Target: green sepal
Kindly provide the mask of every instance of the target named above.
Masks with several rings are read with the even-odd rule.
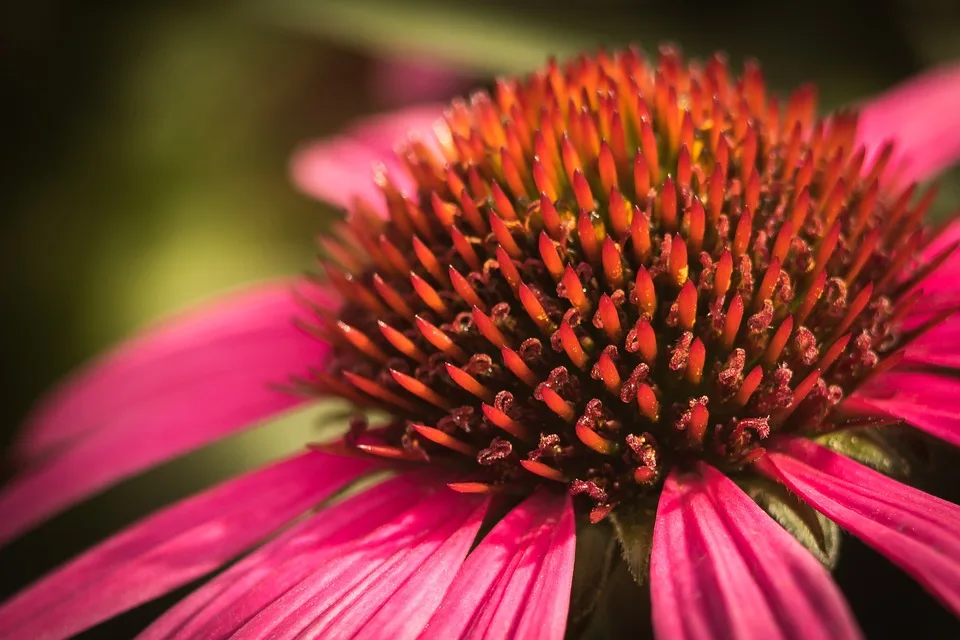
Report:
[[[862,427],[839,430],[816,438],[816,442],[834,451],[859,462],[883,474],[902,480],[910,475],[912,465],[902,452],[904,447],[894,446],[900,436],[894,427],[886,427],[882,430]]]
[[[761,477],[755,476],[738,480],[738,484],[757,504],[826,566],[831,571],[838,561],[842,538],[842,533],[838,525],[802,501],[781,484]]]
[[[649,565],[656,511],[656,507],[635,506],[627,508],[621,506],[609,517],[612,521],[621,546],[622,556],[630,572],[637,584],[643,585],[647,582],[649,571]]]
[[[605,521],[593,525],[587,519],[581,519],[577,524],[575,562],[568,619],[570,625],[579,626],[593,613],[605,589],[614,566],[618,559],[616,535],[611,524]]]

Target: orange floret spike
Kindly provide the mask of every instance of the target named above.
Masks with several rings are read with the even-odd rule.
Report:
[[[695,338],[691,344],[686,367],[685,374],[686,379],[693,385],[699,385],[701,381],[706,357],[706,350],[704,345],[700,338]]]
[[[426,362],[427,356],[406,336],[382,321],[378,321],[378,325],[382,333],[387,340],[395,349],[404,355],[420,363]]]
[[[666,178],[661,191],[659,203],[660,224],[663,229],[670,232],[674,231],[677,227],[677,221],[678,211],[676,186],[672,176],[668,175]]]
[[[456,251],[467,264],[472,271],[479,271],[481,268],[481,263],[469,239],[455,227],[451,227],[450,233],[453,246]]]
[[[418,424],[411,425],[420,435],[434,443],[467,456],[474,457],[477,455],[477,449],[470,445],[461,441],[438,429]]]
[[[740,216],[737,224],[734,238],[731,246],[733,257],[738,258],[744,254],[748,247],[752,233],[752,216],[750,211],[744,211]]]
[[[401,295],[378,274],[374,274],[372,278],[374,288],[380,296],[395,313],[408,319],[413,317],[414,313]]]
[[[649,262],[651,255],[651,250],[650,221],[646,214],[642,212],[636,207],[634,207],[631,225],[631,232],[632,250],[635,260],[641,265]]]
[[[554,204],[546,195],[542,195],[540,199],[540,211],[546,231],[552,239],[560,241],[562,234],[562,222]]]
[[[826,351],[818,364],[819,368],[822,372],[827,372],[831,366],[844,351],[852,338],[852,334],[847,334],[834,341]]]
[[[542,399],[549,409],[566,422],[572,422],[576,416],[574,408],[570,403],[565,400],[554,390],[548,386],[544,385],[540,390]]]
[[[699,198],[693,197],[691,205],[685,216],[684,226],[686,233],[688,249],[694,256],[698,255],[702,248],[706,226],[706,214],[703,206]]]
[[[775,260],[781,263],[787,258],[793,238],[793,226],[791,221],[787,219],[784,223],[776,237],[771,253],[771,260]]]
[[[604,273],[607,283],[611,289],[615,289],[622,288],[624,283],[624,276],[623,265],[619,248],[617,244],[612,237],[607,236],[603,243],[602,254],[602,262]]]
[[[584,424],[578,422],[575,427],[575,432],[579,440],[585,445],[592,450],[605,455],[615,455],[619,450],[617,443],[602,436]]]
[[[692,281],[688,280],[680,290],[677,300],[677,310],[678,326],[685,330],[691,330],[695,324],[697,312],[697,290]]]
[[[759,366],[755,366],[744,379],[739,388],[734,398],[734,402],[741,407],[746,406],[753,394],[755,392],[763,378],[763,369]]]
[[[622,336],[622,329],[617,308],[610,297],[606,293],[599,299],[597,317],[603,330],[612,343],[618,343]]]
[[[709,416],[709,411],[704,404],[699,402],[693,404],[690,410],[690,416],[686,426],[686,430],[687,440],[694,446],[699,448],[703,444],[708,424]]]
[[[828,341],[834,341],[847,331],[853,323],[864,310],[871,299],[873,291],[873,283],[867,283],[849,305],[845,314],[840,322],[834,329]]]
[[[599,378],[610,393],[619,396],[621,388],[621,378],[616,365],[610,354],[604,351],[598,360],[592,375],[595,378]]]
[[[379,384],[373,381],[348,371],[344,371],[343,376],[348,382],[362,392],[390,406],[399,408],[405,411],[415,411],[415,404],[384,388]]]
[[[597,230],[595,226],[595,216],[586,210],[582,210],[579,217],[577,226],[578,236],[581,248],[586,259],[592,266],[600,267],[600,254],[602,237],[598,237]]]
[[[659,183],[659,176],[660,170],[657,144],[653,129],[649,121],[644,120],[640,126],[640,146],[648,168],[650,184],[655,184]]]
[[[587,314],[591,309],[590,303],[586,296],[584,287],[572,266],[567,265],[561,282],[564,291],[563,296],[567,298],[573,306],[579,310],[581,314]]]
[[[501,351],[504,364],[514,375],[530,387],[534,387],[539,383],[540,379],[529,367],[522,359],[517,352],[505,346]]]
[[[586,211],[592,211],[597,207],[589,185],[584,175],[578,170],[573,173],[572,186],[577,203],[580,208]]]
[[[497,427],[518,438],[525,441],[531,441],[535,439],[533,432],[528,428],[509,417],[506,413],[492,405],[488,404],[481,404],[484,417]]]
[[[775,286],[780,275],[780,260],[777,258],[773,258],[766,271],[754,298],[753,303],[754,310],[758,310],[763,307],[765,301],[769,299],[773,293]]]
[[[546,479],[564,483],[568,482],[567,477],[560,471],[543,463],[531,460],[522,460],[518,463],[531,473]]]
[[[495,210],[498,216],[504,220],[513,221],[519,219],[510,200],[498,184],[494,182],[491,188],[493,202]]]
[[[769,367],[774,365],[779,359],[781,354],[789,339],[793,329],[793,317],[787,316],[782,323],[768,344],[762,358],[763,364]]]
[[[466,361],[469,357],[465,351],[455,344],[448,335],[420,316],[416,316],[416,326],[427,341],[431,344],[439,351],[451,357],[457,361]]]
[[[412,241],[413,248],[418,260],[431,276],[437,284],[442,285],[448,284],[447,276],[435,255],[417,236],[413,236]]]
[[[419,380],[414,377],[391,368],[390,373],[396,382],[407,391],[421,399],[439,408],[450,411],[455,405],[455,404]]]
[[[615,238],[622,239],[629,233],[631,221],[631,212],[626,201],[618,189],[615,187],[610,190],[608,205],[611,229]]]
[[[537,191],[552,202],[557,200],[558,196],[558,188],[554,181],[550,178],[544,165],[539,159],[535,158],[533,162],[532,174]]]
[[[515,241],[507,224],[496,214],[491,212],[489,219],[490,224],[493,234],[500,246],[511,258],[518,260],[524,256],[524,252]]]
[[[449,279],[454,290],[467,305],[485,311],[487,307],[483,301],[482,301],[471,283],[452,266],[448,267]]]
[[[449,311],[446,305],[440,297],[437,291],[425,280],[415,273],[410,272],[410,281],[414,290],[421,299],[428,307],[441,316],[447,316]]]
[[[605,140],[600,145],[600,151],[598,159],[598,171],[601,183],[606,194],[608,194],[614,189],[618,188],[618,178],[616,164],[612,150]]]
[[[451,379],[459,386],[466,391],[488,403],[494,402],[494,392],[482,384],[475,378],[461,368],[449,363],[445,363],[446,370]]]
[[[497,348],[502,348],[509,345],[508,340],[496,326],[492,319],[477,307],[473,307],[472,316],[474,323],[481,335]]]
[[[638,201],[646,198],[652,186],[651,172],[646,159],[642,152],[639,149],[634,157],[633,167],[634,191],[635,196]]]
[[[559,281],[563,274],[564,270],[564,264],[558,251],[557,247],[546,232],[541,232],[539,239],[539,250],[540,256],[547,270],[555,281]]]
[[[678,235],[673,235],[671,245],[671,251],[668,264],[670,275],[672,280],[677,286],[681,286],[688,281],[689,271],[687,247],[682,237]]]
[[[736,294],[731,301],[726,314],[723,330],[721,335],[720,342],[724,350],[728,351],[732,348],[741,324],[744,312],[744,305],[740,295]]]
[[[651,387],[645,383],[641,383],[638,387],[637,396],[638,405],[641,413],[651,421],[656,422],[659,420],[659,412],[660,408],[659,403]]]
[[[351,326],[339,320],[336,325],[343,337],[360,352],[379,362],[385,362],[388,358],[386,354],[362,332]]]
[[[794,314],[795,325],[800,327],[807,318],[822,294],[826,283],[826,271],[820,271],[803,298],[800,306]]]
[[[733,257],[729,251],[724,251],[719,260],[714,278],[714,291],[717,296],[724,296],[730,287],[733,270]]]
[[[571,361],[578,369],[582,369],[589,363],[589,359],[574,331],[567,321],[562,322],[558,331],[561,346]]]
[[[522,282],[518,269],[514,262],[502,247],[498,246],[495,253],[496,259],[501,273],[511,289],[515,291],[519,288]]]

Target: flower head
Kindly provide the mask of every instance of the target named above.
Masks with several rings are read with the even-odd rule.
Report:
[[[453,463],[474,474],[487,490],[527,490],[538,482],[564,483],[590,503],[592,521],[657,494],[670,470],[701,460],[735,473],[762,457],[767,440],[788,434],[819,434],[870,419],[834,409],[868,378],[894,366],[911,336],[900,325],[919,297],[910,293],[929,269],[916,267],[930,191],[918,203],[881,187],[893,146],[886,146],[868,163],[865,149],[855,147],[857,118],[850,113],[817,120],[813,88],[798,89],[782,109],[768,98],[758,67],[749,64],[742,78],[733,80],[719,57],[700,68],[684,65],[676,51],[667,48],[654,68],[633,50],[549,67],[527,79],[499,81],[493,98],[482,92],[448,110],[438,138],[439,153],[415,139],[398,151],[416,182],[404,193],[384,171],[376,176],[388,210],[383,221],[362,201],[325,267],[330,281],[347,303],[319,329],[336,348],[328,373],[318,376],[316,387],[392,413],[394,421],[350,434],[360,448],[389,458]]]
[[[362,410],[343,439],[225,484],[131,527],[0,607],[0,629],[16,637],[69,635],[219,566],[284,523],[372,470],[390,468],[396,476],[299,522],[200,588],[145,631],[147,637],[560,637],[596,614],[596,597],[571,598],[575,562],[592,576],[599,560],[624,566],[651,591],[653,627],[659,638],[854,638],[860,633],[827,569],[835,559],[839,524],[888,556],[955,613],[960,613],[960,508],[897,482],[851,459],[881,461],[893,472],[895,443],[885,436],[900,421],[957,444],[960,440],[955,379],[941,372],[960,368],[957,327],[958,224],[936,233],[923,225],[932,195],[902,181],[919,177],[916,151],[866,136],[855,112],[817,118],[814,89],[803,86],[782,103],[769,96],[755,63],[734,78],[719,55],[700,65],[665,47],[655,64],[633,49],[556,64],[451,105],[430,135],[408,137],[375,173],[373,190],[345,197],[343,181],[360,175],[342,159],[365,156],[371,145],[349,139],[306,152],[294,173],[309,188],[349,204],[349,218],[324,245],[324,276],[300,292],[299,307],[234,304],[230,324],[195,322],[103,364],[93,382],[74,388],[38,418],[23,455],[51,457],[0,495],[8,537],[83,494],[288,404],[254,382],[285,372],[302,395],[344,397]],[[211,397],[186,388],[157,413],[117,410],[104,384],[153,367],[173,352],[194,378],[214,369]],[[138,421],[166,437],[158,448],[83,474],[77,470],[139,437]],[[578,527],[619,546],[624,559],[577,549]],[[171,381],[163,377],[130,385],[131,404],[150,400]],[[598,570],[579,590],[601,591],[611,572]],[[289,334],[290,309],[303,333]],[[172,414],[190,428],[162,424]]]

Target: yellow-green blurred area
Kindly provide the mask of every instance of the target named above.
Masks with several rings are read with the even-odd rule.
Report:
[[[351,118],[426,99],[444,98],[490,82],[496,74],[527,71],[552,54],[562,58],[585,49],[639,42],[652,51],[662,41],[678,42],[690,56],[726,49],[735,65],[750,55],[759,58],[770,86],[782,92],[805,80],[819,84],[824,108],[854,103],[924,69],[960,57],[960,4],[895,0],[850,4],[828,0],[785,3],[754,1],[643,2],[562,0],[246,0],[242,2],[184,1],[34,0],[0,5],[0,163],[0,258],[2,265],[3,418],[0,445],[6,446],[31,404],[69,370],[158,317],[246,283],[309,269],[316,250],[313,238],[337,213],[296,193],[288,180],[288,158],[298,143],[339,131]],[[5,552],[3,595],[117,527],[199,487],[299,447],[344,408],[335,406],[313,410],[170,463],[69,512]],[[124,638],[161,609],[132,613],[99,634]],[[960,200],[956,170],[945,178],[935,213],[944,217]],[[447,79],[436,70],[448,66],[457,74]]]

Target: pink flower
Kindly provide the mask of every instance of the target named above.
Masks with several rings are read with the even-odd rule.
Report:
[[[960,71],[937,71],[865,105],[859,121],[848,113],[817,120],[813,90],[803,87],[782,104],[768,98],[757,66],[732,79],[720,57],[689,68],[673,50],[664,50],[656,67],[633,51],[554,66],[447,109],[425,107],[365,122],[343,137],[305,148],[294,160],[294,179],[307,192],[350,209],[348,222],[331,248],[324,284],[276,282],[171,321],[92,364],[39,406],[14,452],[23,470],[0,492],[0,542],[13,539],[56,513],[138,472],[320,396],[335,395],[390,416],[373,426],[359,416],[348,435],[207,490],[137,523],[42,579],[0,607],[0,638],[65,638],[235,561],[146,629],[144,637],[563,638],[569,621],[590,625],[598,590],[607,580],[600,557],[651,585],[653,631],[663,638],[856,638],[860,631],[829,571],[839,525],[879,551],[960,615],[960,509],[854,461],[870,447],[896,447],[886,435],[897,421],[960,445],[959,223],[934,233],[921,224],[929,198],[914,199],[908,181],[927,178],[960,156]],[[573,581],[578,536],[617,540],[623,553],[577,558],[589,580]],[[345,499],[335,499],[350,483],[384,469],[395,475]]]

